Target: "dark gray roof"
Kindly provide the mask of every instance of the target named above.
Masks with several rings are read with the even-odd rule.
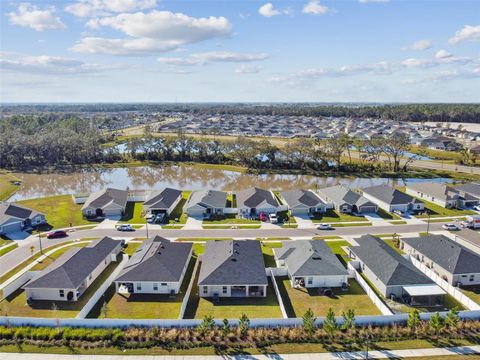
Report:
[[[418,183],[412,183],[406,186],[409,188],[422,193],[427,194],[436,198],[441,199],[446,201],[455,199],[459,197],[458,190],[455,189],[447,184],[431,182],[420,182]]]
[[[120,241],[107,237],[101,239],[93,242],[84,248],[73,247],[61,256],[54,262],[45,269],[36,277],[24,286],[24,288],[53,288],[75,289],[79,287],[82,283],[92,272],[108,255],[112,253],[115,248],[120,245]]]
[[[266,271],[262,252],[260,242],[255,240],[219,240],[217,241],[207,241],[204,254],[202,256],[202,261],[198,284],[203,285],[244,285],[248,284],[255,285],[267,285]]]
[[[207,208],[207,207],[216,208],[222,208],[226,207],[227,193],[223,191],[209,190],[207,191],[196,191],[192,193],[186,205],[184,205],[188,208],[197,205]]]
[[[290,208],[301,207],[315,207],[325,205],[325,203],[320,199],[318,195],[313,192],[309,190],[300,190],[290,190],[281,192],[282,197]]]
[[[378,185],[362,189],[364,194],[368,194],[373,197],[379,200],[388,204],[393,205],[406,204],[414,202],[422,202],[417,200],[411,196],[394,188],[387,185]]]
[[[433,283],[433,280],[430,279],[421,272],[408,260],[379,238],[371,235],[366,235],[354,240],[360,245],[350,247],[351,251],[374,273],[383,284],[388,285],[404,285],[427,284]]]
[[[255,208],[259,205],[264,202],[274,207],[278,207],[280,205],[277,199],[271,191],[255,187],[247,189],[236,192],[236,197],[237,207],[241,208],[242,207]]]
[[[38,215],[45,215],[39,212],[20,205],[15,203],[0,202],[0,224],[4,223],[11,218],[14,218],[20,220],[31,219]]]
[[[377,206],[360,194],[350,189],[343,185],[337,185],[331,187],[320,189],[318,191],[325,201],[334,203],[338,206],[345,203],[351,205],[356,205],[357,207],[364,206]]]
[[[189,262],[192,248],[192,243],[182,242],[172,242],[157,235],[154,239],[145,241],[132,256],[118,276],[115,280],[124,282],[128,281],[165,282],[176,282],[180,281],[185,264]]]
[[[152,209],[169,209],[177,200],[182,195],[182,191],[175,189],[170,188],[166,188],[162,190],[153,190],[145,201],[143,205],[145,208]]]
[[[431,235],[427,236],[401,239],[406,243],[441,267],[453,274],[480,273],[480,255],[442,235]]]
[[[88,197],[85,203],[82,208],[83,209],[90,207],[98,209],[102,209],[108,205],[113,204],[117,205],[125,209],[128,197],[128,192],[125,190],[116,189],[112,188],[106,188],[106,189],[93,193]]]
[[[282,248],[274,248],[275,257],[280,260],[284,260],[289,272],[293,276],[320,276],[343,275],[348,275],[348,272],[324,240],[300,240],[296,241],[282,241]]]
[[[456,185],[456,189],[460,190],[476,197],[480,197],[480,184],[476,183],[466,183],[468,184],[464,184],[457,186]]]

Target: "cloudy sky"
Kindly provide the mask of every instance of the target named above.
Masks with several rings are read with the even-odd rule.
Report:
[[[262,1],[110,0],[34,1],[26,2],[1,0],[0,67],[0,102],[159,102],[234,101],[277,102],[480,102],[480,1],[332,0]]]

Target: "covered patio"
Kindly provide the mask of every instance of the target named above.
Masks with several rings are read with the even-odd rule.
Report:
[[[442,306],[444,303],[444,297],[447,293],[437,285],[424,285],[420,286],[416,286],[404,286],[403,288],[407,302],[412,306],[423,306],[427,307]]]

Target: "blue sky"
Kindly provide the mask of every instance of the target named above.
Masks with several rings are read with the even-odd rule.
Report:
[[[221,101],[290,102],[480,102],[480,1],[311,0],[287,1],[184,1],[134,0],[9,1],[1,1],[0,98],[1,102],[217,102]]]

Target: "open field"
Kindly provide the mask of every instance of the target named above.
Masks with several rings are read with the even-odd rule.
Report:
[[[347,214],[339,213],[338,211],[334,210],[329,210],[324,214],[317,213],[313,219],[311,220],[315,223],[322,223],[345,222],[356,222],[369,221],[362,216],[355,216]]]
[[[15,185],[16,182],[21,180],[8,172],[2,171],[0,171],[0,201],[4,201],[6,200],[16,192],[20,187],[20,185]]]

